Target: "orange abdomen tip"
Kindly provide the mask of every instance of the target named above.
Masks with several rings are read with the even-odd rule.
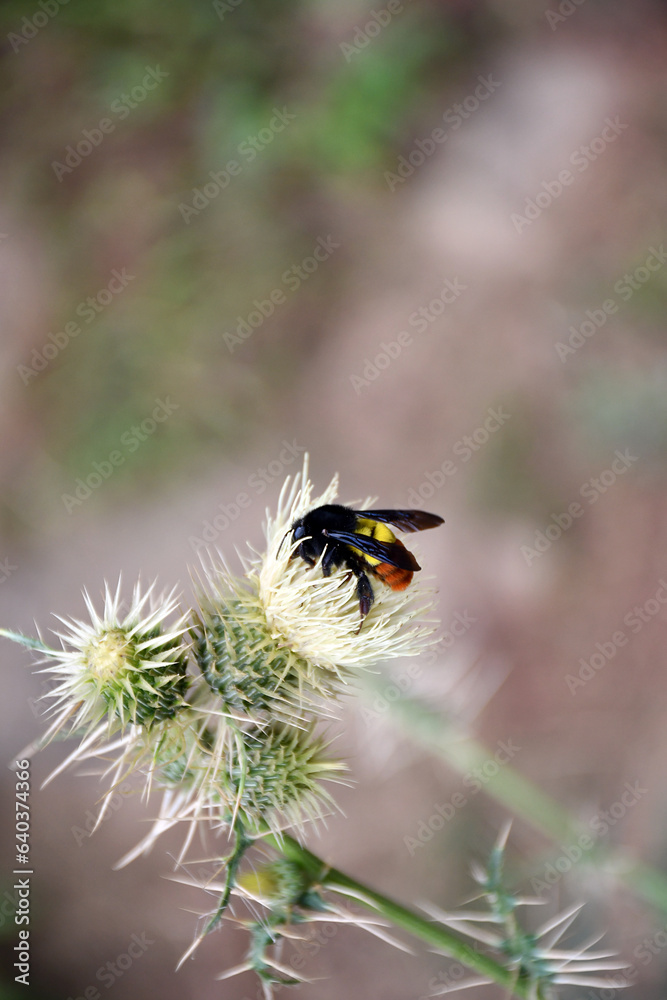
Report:
[[[392,589],[398,591],[406,589],[410,584],[414,574],[413,571],[393,566],[387,563],[381,563],[374,567],[375,575]]]

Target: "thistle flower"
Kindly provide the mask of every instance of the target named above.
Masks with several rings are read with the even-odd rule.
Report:
[[[46,659],[56,662],[42,671],[54,677],[58,683],[44,695],[53,701],[50,710],[55,719],[48,733],[49,738],[65,728],[86,740],[106,717],[106,736],[132,725],[149,729],[155,724],[174,717],[183,704],[189,681],[186,675],[187,653],[181,637],[186,630],[183,618],[169,628],[165,628],[165,622],[178,606],[173,594],[155,597],[154,584],[142,595],[140,585],[135,586],[128,611],[121,613],[120,580],[114,595],[106,586],[103,613],[98,614],[87,592],[83,595],[90,615],[90,623],[58,617],[69,631],[55,633],[61,641],[62,650],[45,649]]]
[[[41,649],[56,685],[48,692],[54,719],[43,743],[62,731],[82,741],[52,776],[70,763],[117,752],[106,771],[114,784],[132,770],[144,770],[147,790],[159,786],[165,794],[153,829],[124,861],[149,848],[158,834],[183,820],[190,825],[186,846],[200,821],[276,832],[323,816],[334,800],[320,783],[326,778],[340,781],[344,765],[327,757],[325,741],[314,733],[317,720],[335,715],[337,695],[356,669],[366,669],[389,657],[417,655],[430,641],[435,625],[423,616],[431,609],[431,598],[417,585],[399,593],[379,584],[373,608],[360,624],[355,582],[342,568],[325,577],[320,566],[310,567],[293,555],[293,544],[285,542],[292,523],[312,507],[331,502],[337,494],[337,477],[320,497],[314,498],[306,455],[302,472],[283,486],[275,517],[267,514],[265,555],[251,553],[243,579],[234,578],[224,566],[207,565],[188,642],[184,617],[168,628],[165,623],[177,607],[173,594],[159,596],[136,585],[128,611],[121,611],[120,583],[114,594],[106,587],[104,610],[98,614],[88,594],[84,594],[91,621],[63,620],[60,651],[6,632],[9,637]],[[198,680],[186,674],[190,654],[201,671]]]
[[[322,816],[332,799],[320,786],[320,779],[337,775],[344,765],[324,757],[325,745],[313,736],[313,720],[333,714],[341,685],[353,676],[353,669],[366,668],[392,656],[417,655],[429,642],[434,626],[422,617],[432,604],[418,586],[401,593],[379,586],[374,605],[361,627],[355,583],[343,569],[325,578],[319,566],[311,567],[292,556],[292,544],[284,544],[292,523],[312,507],[333,501],[337,491],[336,477],[321,497],[313,498],[306,456],[301,474],[284,484],[275,518],[267,513],[265,554],[254,553],[246,562],[244,580],[235,579],[223,564],[209,558],[203,564],[203,579],[199,588],[200,610],[192,630],[192,654],[212,695],[205,709],[219,720],[213,749],[197,755],[199,773],[195,775],[189,794],[181,800],[182,818],[208,815],[226,805],[250,827],[258,830],[262,823],[275,830]],[[176,799],[169,797],[168,812],[159,821],[175,820]]]
[[[344,763],[329,757],[327,740],[318,732],[319,722],[336,714],[337,696],[357,671],[371,668],[388,658],[417,655],[432,642],[431,595],[417,584],[399,592],[378,583],[371,611],[360,621],[355,579],[341,567],[325,578],[320,564],[311,567],[295,555],[290,526],[313,507],[329,503],[337,496],[337,478],[315,499],[305,457],[302,473],[284,484],[275,516],[267,514],[265,554],[250,553],[240,580],[209,558],[187,641],[184,617],[170,627],[165,624],[177,607],[173,594],[160,596],[136,586],[127,612],[121,610],[120,583],[114,594],[107,588],[101,614],[85,593],[90,622],[61,619],[60,651],[5,631],[6,636],[41,651],[56,685],[48,692],[53,720],[46,739],[62,732],[80,737],[80,744],[55,773],[71,762],[105,755],[112,787],[131,771],[140,770],[146,778],[145,793],[161,788],[163,797],[153,828],[121,864],[148,850],[161,833],[181,822],[188,830],[181,858],[202,821],[226,830],[234,849],[221,863],[225,878],[217,910],[204,929],[206,934],[224,915],[232,892],[243,892],[237,880],[245,851],[264,836],[281,845],[288,839],[285,829],[323,818],[335,802],[323,782],[343,782]],[[321,910],[331,920],[352,921],[384,937],[382,921],[362,920],[321,898],[318,887],[289,865],[274,865],[267,901],[268,918],[253,923],[252,966],[268,986],[282,980],[277,960],[266,958],[266,949],[292,933],[292,924],[314,921]],[[186,673],[190,656],[200,670],[197,678]]]
[[[343,679],[355,670],[368,669],[385,660],[397,657],[415,657],[431,644],[435,623],[427,618],[433,606],[432,595],[417,582],[403,591],[395,591],[383,585],[377,587],[373,606],[360,628],[358,599],[355,578],[343,568],[335,569],[328,578],[323,575],[320,565],[309,567],[301,558],[293,558],[294,545],[286,537],[293,522],[313,508],[334,502],[338,491],[338,476],[334,478],[320,497],[312,498],[313,486],[308,477],[308,458],[306,454],[302,473],[291,483],[287,480],[281,493],[275,518],[267,513],[266,533],[267,547],[264,556],[252,558],[247,574],[258,595],[270,630],[275,639],[320,669],[332,672]],[[372,499],[367,499],[362,507],[372,506]]]
[[[320,564],[311,567],[295,555],[290,526],[313,508],[333,502],[337,491],[336,477],[320,497],[313,498],[306,456],[302,473],[283,487],[275,517],[267,515],[265,555],[252,554],[239,581],[223,567],[208,569],[188,642],[184,617],[169,627],[166,623],[177,607],[173,594],[159,596],[136,585],[128,611],[121,610],[120,584],[113,595],[107,587],[101,615],[85,593],[90,622],[62,619],[61,650],[0,628],[0,634],[40,652],[56,685],[48,693],[53,721],[42,743],[60,733],[79,736],[81,743],[55,773],[72,761],[115,754],[106,770],[114,786],[127,771],[141,769],[146,777],[145,792],[160,787],[164,796],[153,828],[124,862],[149,849],[160,833],[181,822],[189,826],[184,851],[202,820],[225,829],[233,850],[215,869],[225,875],[217,908],[190,950],[225,916],[232,893],[247,901],[255,919],[241,922],[251,931],[251,945],[246,962],[226,974],[255,969],[268,997],[274,986],[300,980],[280,959],[280,944],[317,921],[353,923],[401,947],[385,932],[385,918],[446,954],[459,957],[483,977],[457,987],[493,981],[531,1000],[550,1000],[558,983],[606,987],[612,983],[603,973],[623,968],[610,953],[593,950],[597,940],[570,951],[559,944],[577,916],[576,907],[530,934],[520,924],[515,911],[531,902],[509,894],[501,878],[506,831],[500,839],[486,869],[476,874],[490,910],[449,915],[433,910],[440,927],[324,863],[285,831],[323,817],[334,801],[322,781],[342,781],[343,764],[329,757],[317,723],[333,714],[338,693],[358,672],[391,657],[416,655],[432,643],[431,596],[417,585],[400,592],[378,585],[370,612],[360,623],[356,580],[341,567],[325,578]],[[243,876],[239,871],[249,848],[263,839],[287,857]],[[332,901],[332,894],[342,895],[376,913],[363,919]],[[496,955],[476,953],[461,938],[462,933],[486,945]],[[198,679],[186,673],[190,654],[200,669]]]
[[[301,558],[293,558],[293,546],[288,536],[292,523],[313,507],[332,502],[337,495],[338,481],[336,476],[321,496],[313,499],[306,455],[302,473],[284,483],[275,517],[267,512],[265,554],[252,553],[246,563],[245,577],[241,582],[213,558],[204,563],[200,594],[200,612],[193,629],[193,653],[207,684],[220,696],[220,709],[234,719],[242,715],[278,719],[289,724],[303,725],[311,713],[333,714],[336,696],[357,670],[367,669],[393,657],[415,657],[431,644],[435,625],[427,616],[432,608],[432,595],[417,584],[398,592],[379,584],[372,609],[360,626],[356,580],[342,567],[325,578],[319,565],[310,568]]]

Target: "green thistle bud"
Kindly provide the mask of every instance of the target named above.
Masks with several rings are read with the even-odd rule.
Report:
[[[120,611],[120,583],[114,595],[106,588],[103,616],[98,615],[87,593],[83,594],[91,619],[90,623],[60,619],[68,628],[68,632],[58,633],[63,649],[45,651],[47,660],[56,661],[42,672],[53,675],[59,682],[46,696],[52,700],[56,721],[50,732],[56,732],[67,724],[70,732],[88,735],[107,716],[108,732],[134,725],[149,729],[154,725],[174,717],[181,707],[190,682],[186,674],[188,653],[182,639],[185,628],[182,620],[166,631],[163,624],[177,607],[172,595],[154,598],[153,586],[142,596],[139,585],[135,587],[129,609],[124,616]]]
[[[236,883],[240,890],[255,899],[272,908],[280,908],[295,905],[299,902],[310,887],[310,880],[302,867],[287,859],[282,858],[258,867],[239,876]]]
[[[337,775],[346,768],[342,762],[330,760],[324,755],[328,744],[313,735],[312,728],[306,732],[287,726],[275,726],[267,730],[256,728],[244,734],[242,745],[227,764],[224,776],[225,790],[249,827],[260,828],[263,824],[277,830],[286,822],[302,826],[304,819],[315,819],[322,816],[324,807],[331,806],[333,801],[329,793],[320,786],[321,779],[342,780]]]
[[[472,939],[495,950],[503,965],[512,970],[518,979],[529,984],[529,996],[538,1000],[555,1000],[560,994],[555,987],[565,985],[605,989],[619,983],[606,974],[629,968],[627,964],[614,958],[613,952],[593,950],[602,935],[570,950],[564,947],[561,939],[568,934],[582,907],[580,903],[561,914],[550,918],[533,932],[527,931],[521,924],[518,910],[542,902],[538,897],[518,897],[505,887],[503,873],[506,845],[511,827],[508,823],[499,835],[486,867],[475,866],[472,873],[482,889],[482,896],[489,909],[484,911],[461,911],[447,914],[432,906],[424,907],[431,917]],[[462,989],[491,982],[481,977],[459,982],[457,988]],[[450,992],[445,988],[438,993]]]
[[[187,826],[186,846],[190,840],[198,823],[204,820],[233,827],[238,819],[252,837],[268,830],[278,833],[287,826],[302,826],[306,821],[320,819],[334,804],[332,796],[321,784],[324,779],[344,783],[340,773],[346,770],[346,764],[326,757],[328,742],[313,735],[313,725],[307,731],[276,723],[265,729],[255,724],[245,731],[219,717],[216,729],[214,717],[205,712],[186,712],[160,728],[158,741],[149,732],[140,744],[140,755],[147,752],[153,760],[150,769],[151,782],[164,789],[164,797],[155,825],[139,844],[120,861],[121,866],[147,850],[164,831],[178,824]]]

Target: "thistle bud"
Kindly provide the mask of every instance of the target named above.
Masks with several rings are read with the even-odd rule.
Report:
[[[52,702],[52,712],[57,716],[51,734],[66,726],[70,732],[86,736],[107,716],[107,731],[112,732],[130,725],[149,729],[155,724],[173,718],[183,705],[189,682],[187,675],[187,651],[182,638],[185,628],[182,620],[170,628],[165,627],[165,620],[175,611],[176,603],[172,595],[155,598],[152,587],[142,595],[139,585],[135,586],[129,609],[121,614],[120,583],[114,595],[106,588],[103,614],[98,615],[88,594],[83,594],[90,616],[90,622],[60,619],[69,631],[56,633],[61,640],[62,650],[46,649],[46,659],[55,663],[43,670],[59,682],[46,695]]]
[[[248,827],[258,829],[264,824],[278,831],[286,824],[302,825],[305,819],[315,819],[321,817],[325,808],[333,804],[332,795],[320,785],[321,779],[340,780],[339,774],[347,768],[342,762],[329,759],[325,752],[328,745],[323,739],[313,736],[312,727],[306,732],[289,726],[275,726],[265,730],[257,728],[243,734],[242,745],[228,762],[222,780],[229,796]]]
[[[303,868],[288,859],[280,858],[273,862],[258,867],[242,874],[237,880],[237,885],[242,892],[265,905],[276,908],[292,906],[298,903],[310,887],[309,879]]]

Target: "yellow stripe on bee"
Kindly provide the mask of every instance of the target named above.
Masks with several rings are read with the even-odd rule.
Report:
[[[384,543],[392,543],[396,541],[396,537],[389,527],[385,524],[368,518],[358,518],[356,524],[355,533],[368,536]],[[383,560],[371,556],[365,553],[353,546],[348,546],[367,563],[371,565],[379,565]]]

